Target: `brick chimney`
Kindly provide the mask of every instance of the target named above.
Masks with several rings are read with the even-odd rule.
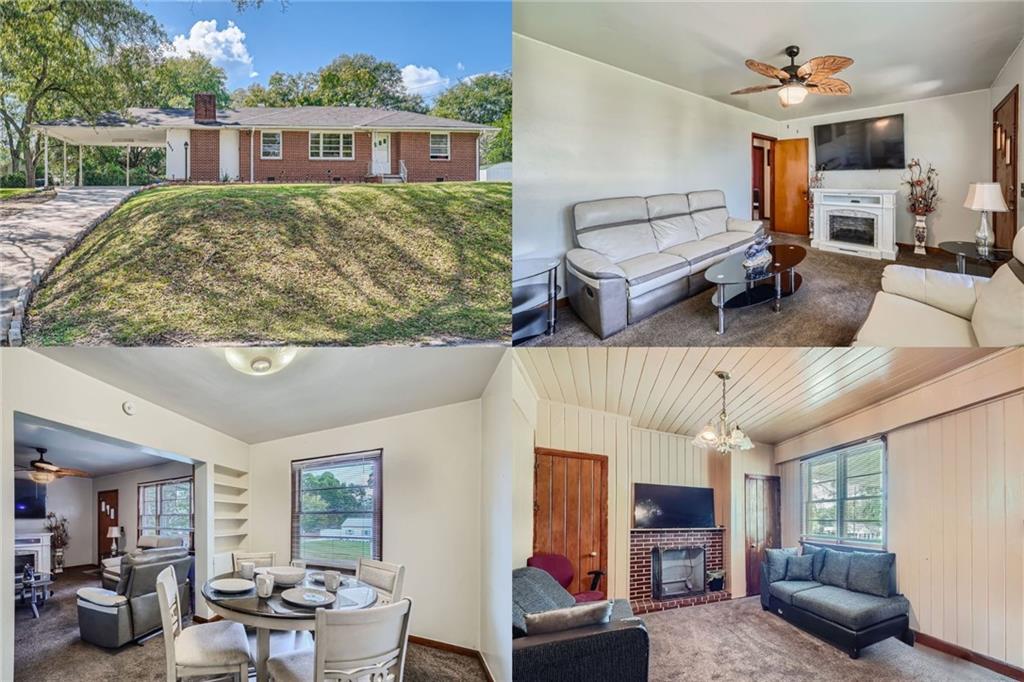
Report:
[[[194,121],[197,123],[210,123],[216,121],[216,99],[214,94],[210,93],[196,93],[194,96]]]

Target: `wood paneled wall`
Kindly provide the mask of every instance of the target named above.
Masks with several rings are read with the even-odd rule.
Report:
[[[608,457],[609,486],[608,495],[608,544],[609,560],[607,581],[611,598],[628,598],[628,535],[630,524],[630,429],[629,418],[595,410],[540,399],[537,404],[536,446],[604,455]]]
[[[632,428],[631,468],[633,482],[707,487],[709,483],[708,460],[708,452],[694,447],[691,437],[638,428]]]

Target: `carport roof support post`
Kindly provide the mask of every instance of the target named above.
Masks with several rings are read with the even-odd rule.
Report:
[[[44,131],[44,188],[49,185],[49,166],[48,164],[49,160],[48,147],[48,134]],[[35,180],[33,177],[32,182],[33,188],[35,185]]]
[[[127,145],[126,158],[126,186],[130,186],[130,161],[131,145]]]

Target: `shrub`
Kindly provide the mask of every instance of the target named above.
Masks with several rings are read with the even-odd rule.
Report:
[[[0,187],[9,188],[24,188],[26,185],[26,177],[24,172],[16,172],[1,176],[0,177]]]

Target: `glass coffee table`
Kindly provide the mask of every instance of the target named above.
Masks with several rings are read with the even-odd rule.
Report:
[[[711,300],[718,310],[718,335],[725,334],[725,310],[752,306],[771,301],[776,312],[781,311],[781,299],[793,295],[802,285],[802,277],[795,269],[806,257],[806,250],[799,245],[774,244],[768,247],[773,257],[772,263],[754,274],[742,265],[746,255],[742,252],[732,255],[705,271],[705,278],[718,288]]]
[[[939,249],[956,256],[958,274],[966,274],[966,260],[970,259],[990,266],[994,268],[1011,259],[1012,253],[1010,249],[999,249],[991,247],[984,252],[978,248],[975,242],[961,241],[947,241],[939,244]]]
[[[34,618],[39,618],[39,609],[45,605],[47,598],[53,594],[52,586],[54,582],[53,574],[45,573],[36,573],[31,581],[22,580],[18,586],[20,590],[20,603],[25,604],[26,600],[31,607]]]

